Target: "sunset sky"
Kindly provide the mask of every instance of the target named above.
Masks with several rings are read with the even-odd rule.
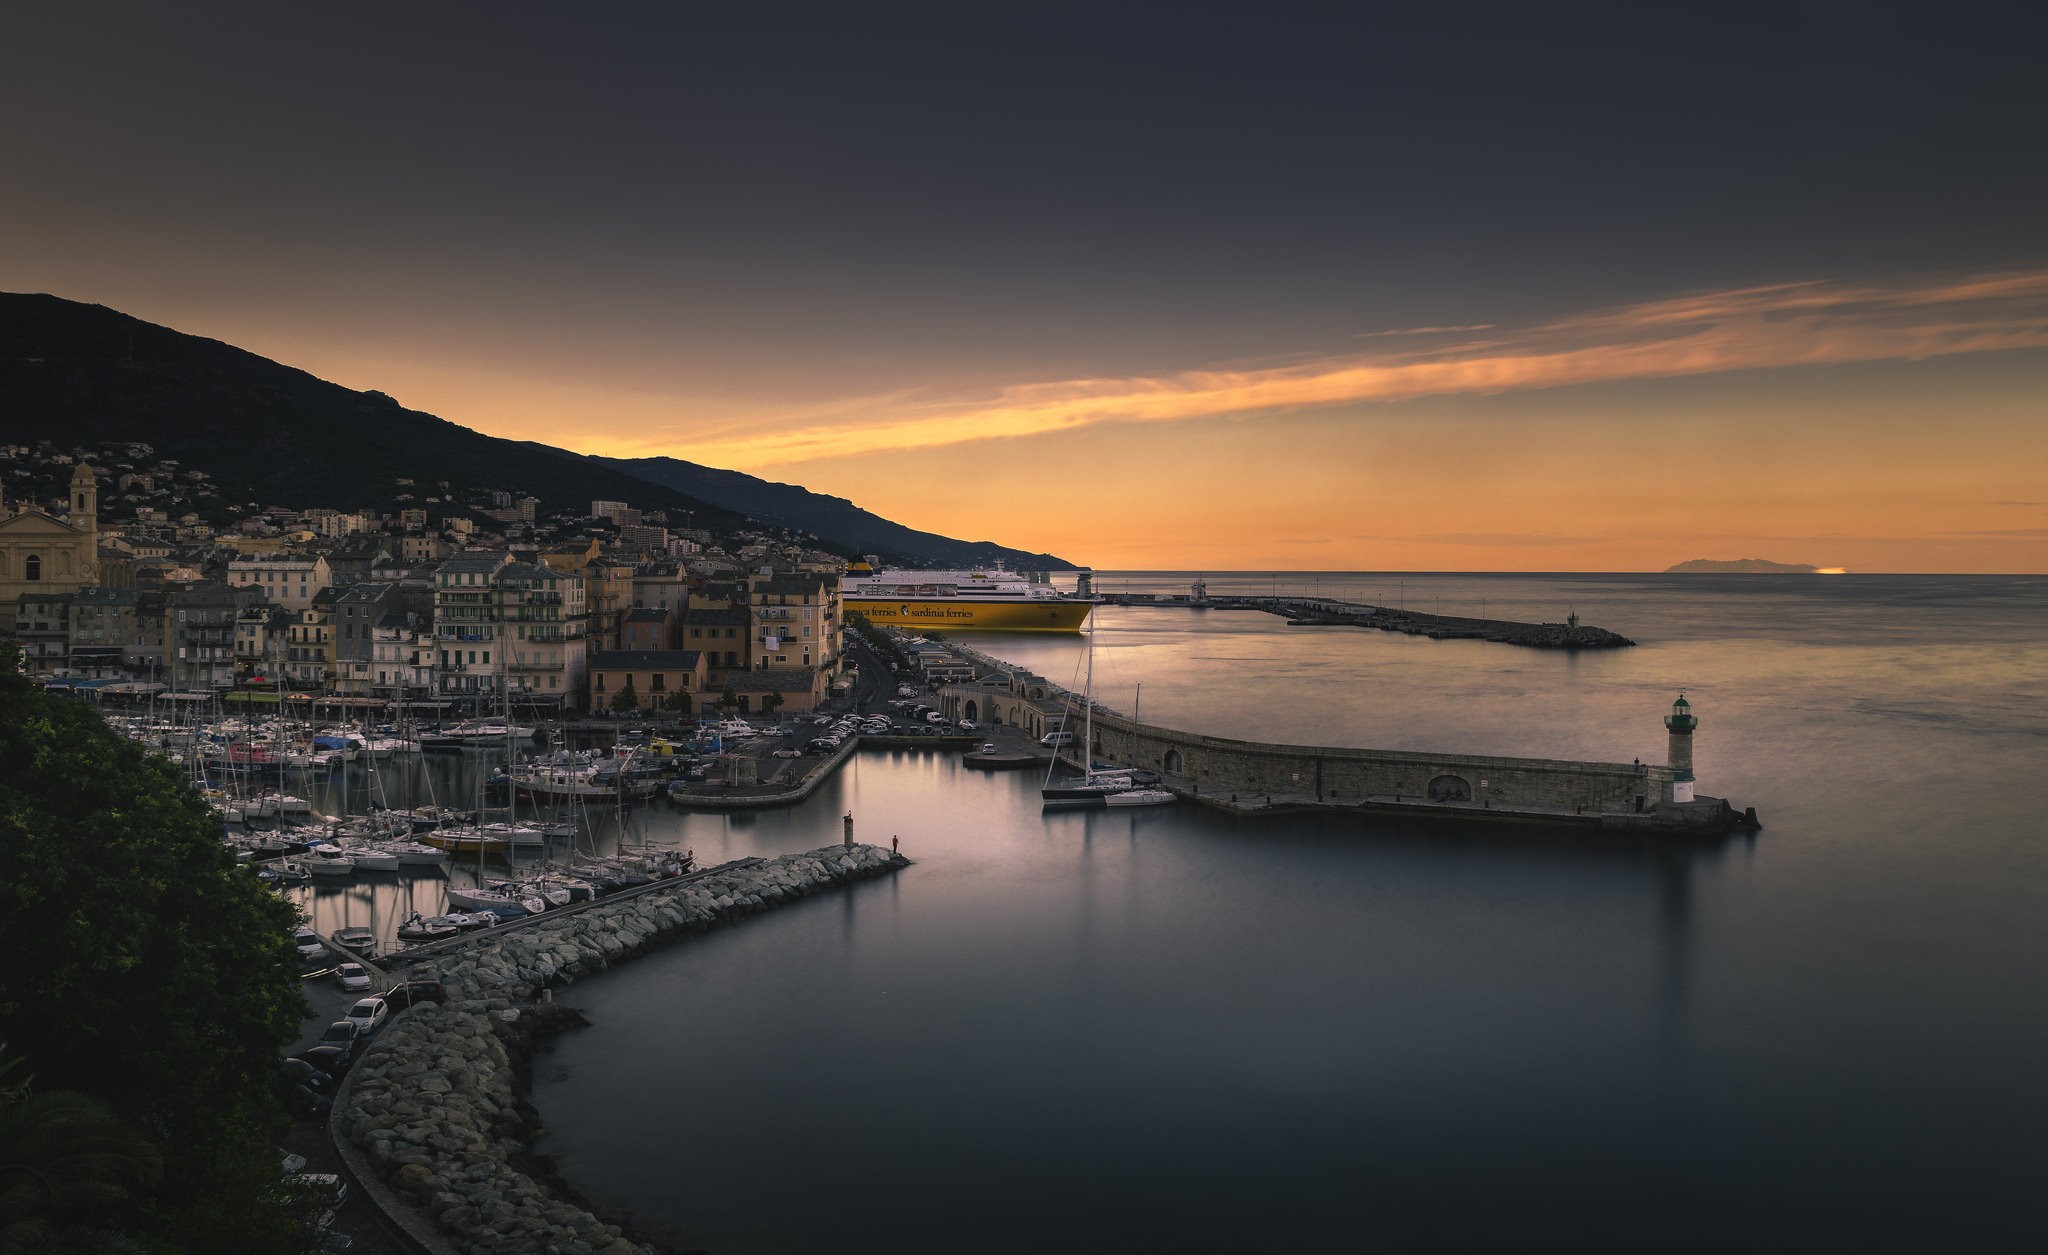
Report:
[[[0,65],[0,290],[55,292],[227,342],[490,433],[620,456],[668,455],[830,492],[912,527],[1043,551],[1106,569],[1655,570],[1684,559],[1758,557],[1867,571],[2048,572],[2048,83],[2032,11],[1844,4],[1537,6],[677,5],[42,5],[11,16]]]

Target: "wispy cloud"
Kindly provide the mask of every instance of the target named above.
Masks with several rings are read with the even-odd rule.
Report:
[[[1101,424],[1168,423],[1227,415],[1460,394],[1482,394],[1770,368],[1899,360],[2048,346],[2048,269],[1880,284],[1852,284],[1820,280],[1689,294],[1603,310],[1518,330],[1499,331],[1489,326],[1406,329],[1410,333],[1493,331],[1488,337],[1402,350],[1391,347],[1266,367],[1183,371],[1166,375],[1083,379],[1016,385],[981,399],[894,405],[868,413],[840,412],[833,420],[692,444],[691,457],[713,464],[757,468],[804,461],[1054,433]]]
[[[1389,337],[1400,337],[1463,333],[1493,329],[1494,324],[1481,323],[1455,326],[1433,326],[1385,329],[1377,331],[1359,333],[1353,338],[1362,339]]]

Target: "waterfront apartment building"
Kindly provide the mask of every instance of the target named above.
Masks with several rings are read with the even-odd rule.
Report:
[[[395,583],[363,582],[346,589],[334,601],[332,617],[334,668],[330,676],[332,691],[351,696],[371,696],[375,687],[376,661],[374,631],[390,611],[404,607],[404,595]]]
[[[795,667],[814,667],[829,674],[836,674],[839,662],[840,603],[838,582],[813,574],[789,574],[754,579],[745,595],[750,615],[749,647],[753,652],[753,671]]]
[[[71,623],[73,591],[53,589],[22,593],[15,599],[12,634],[23,655],[22,661],[29,674],[38,678],[48,678],[67,673],[69,669]]]
[[[335,672],[335,656],[333,622],[334,610],[340,594],[330,586],[315,594],[310,605],[297,611],[287,633],[283,679],[293,688],[324,692]]]
[[[234,642],[235,667],[238,680],[276,682],[281,680],[284,673],[283,662],[291,627],[296,620],[296,613],[263,601],[243,606],[236,620]]]
[[[174,690],[189,691],[230,688],[235,683],[235,630],[242,609],[260,599],[256,588],[215,582],[198,584],[166,594],[164,608],[165,679]]]
[[[143,673],[161,661],[161,638],[147,629],[151,617],[155,617],[157,632],[161,627],[160,612],[146,616],[142,596],[133,588],[86,588],[73,595],[70,643],[71,669],[74,675],[110,676],[119,673]]]
[[[229,563],[228,582],[237,588],[256,589],[271,603],[296,611],[310,609],[317,594],[332,583],[333,577],[329,563],[323,554],[309,557],[267,557],[236,560]]]
[[[417,700],[432,696],[435,691],[436,663],[438,648],[431,626],[413,611],[391,611],[372,628],[373,673],[375,677],[371,695],[397,701]]]
[[[587,619],[582,578],[535,564],[514,562],[504,554],[465,552],[447,559],[436,572],[434,633],[439,656],[437,692],[441,695],[476,699],[510,690],[516,701],[581,706],[587,678]]]
[[[681,631],[682,647],[704,652],[709,670],[709,682],[713,688],[722,689],[728,676],[751,670],[751,654],[748,647],[750,616],[746,606],[728,606],[720,608],[692,608],[686,611]]]
[[[708,673],[702,652],[694,650],[626,650],[592,652],[589,659],[592,709],[677,710],[687,713],[715,713],[717,694],[707,686]]]

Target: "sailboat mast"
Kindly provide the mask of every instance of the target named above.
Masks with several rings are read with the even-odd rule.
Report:
[[[1084,737],[1081,764],[1085,778],[1093,773],[1092,740],[1093,701],[1092,694],[1093,652],[1093,628],[1091,624],[1088,635],[1086,676],[1084,690]]]

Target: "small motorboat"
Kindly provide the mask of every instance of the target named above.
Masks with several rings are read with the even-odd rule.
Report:
[[[350,927],[339,930],[333,934],[334,941],[345,948],[366,952],[375,948],[375,935],[370,929],[363,927]]]
[[[457,935],[462,930],[453,917],[443,916],[425,917],[415,912],[411,917],[397,928],[396,936],[399,940],[411,942],[427,942],[440,940]]]
[[[1174,802],[1177,798],[1170,791],[1159,789],[1132,788],[1124,791],[1107,794],[1103,800],[1106,806],[1114,808],[1165,805]]]

